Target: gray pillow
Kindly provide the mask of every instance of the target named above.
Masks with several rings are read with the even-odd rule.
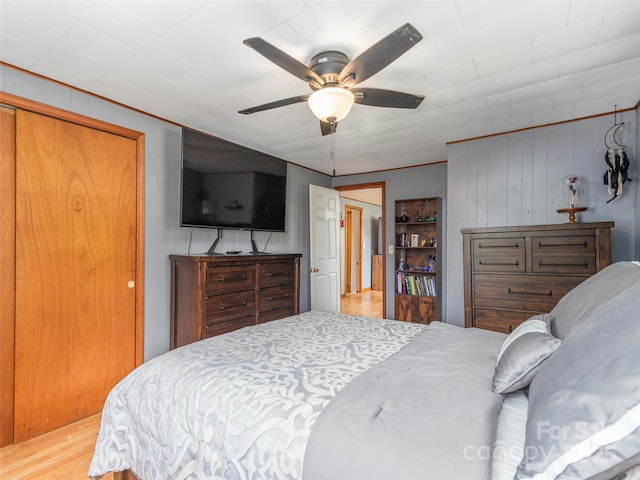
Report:
[[[637,315],[640,310],[640,267],[636,266],[635,274],[627,277],[629,282],[621,292],[583,317],[580,326],[566,338],[550,358],[542,365],[529,387],[529,405],[526,431],[525,454],[516,474],[516,479],[587,479],[606,472],[609,479],[636,464],[640,449],[640,322]]]
[[[505,340],[498,354],[493,380],[493,391],[502,394],[510,393],[528,386],[542,364],[555,350],[561,342],[550,334],[547,320],[548,314],[533,316],[518,326]]]
[[[613,298],[631,284],[633,278],[637,278],[638,266],[626,261],[612,264],[589,278],[577,286],[564,296],[550,312],[550,324],[552,333],[556,338],[564,339],[580,326],[585,316],[595,308]]]

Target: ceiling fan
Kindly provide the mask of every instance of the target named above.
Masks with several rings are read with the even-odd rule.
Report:
[[[351,60],[342,52],[331,50],[318,53],[311,60],[308,67],[260,37],[247,38],[243,43],[252,48],[272,62],[298,78],[308,83],[313,93],[288,98],[241,110],[240,114],[250,114],[306,101],[320,122],[322,135],[334,133],[339,121],[347,115],[353,103],[371,106],[416,109],[425,97],[391,90],[372,88],[353,88],[359,83],[371,77],[397,59],[424,38],[411,24],[406,23]]]

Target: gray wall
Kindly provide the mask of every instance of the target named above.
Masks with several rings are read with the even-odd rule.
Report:
[[[637,129],[635,112],[618,113],[618,120],[626,123],[616,138],[621,144],[629,146],[627,150],[631,163],[630,175],[634,182],[625,184],[622,197],[606,204],[610,197],[602,181],[603,174],[606,170],[604,135],[614,122],[613,114],[595,118],[450,145],[448,163],[448,204],[447,233],[449,253],[447,257],[447,322],[461,325],[464,323],[462,246],[461,228],[470,227],[552,224],[568,222],[568,214],[558,214],[561,191],[560,181],[567,173],[581,176],[586,187],[586,204],[590,209],[579,216],[581,222],[614,221],[615,227],[612,232],[613,261],[633,259],[638,250],[637,201],[638,162],[635,149]]]
[[[144,338],[145,361],[169,350],[169,295],[170,283],[169,254],[205,252],[216,237],[217,230],[179,228],[180,160],[181,128],[174,125],[60,85],[4,66],[0,66],[0,89],[11,94],[145,133],[145,291]],[[310,183],[329,187],[332,180],[328,176],[289,164],[288,172],[286,233],[273,233],[266,249],[271,252],[302,253],[301,268],[301,311],[309,310],[308,266],[309,231],[309,204],[308,187]],[[217,250],[251,250],[249,232],[238,231],[225,231]],[[259,248],[263,249],[270,234],[257,231],[254,237]]]
[[[560,194],[559,180],[567,173],[577,173],[587,179],[589,210],[582,216],[582,221],[615,220],[613,260],[640,258],[640,202],[637,152],[640,141],[640,111],[621,113],[621,120],[627,122],[618,139],[628,147],[633,182],[627,185],[622,198],[606,205],[608,195],[601,179],[605,169],[603,135],[613,123],[613,115],[451,145],[448,163],[334,178],[290,164],[287,191],[287,233],[271,235],[267,251],[302,253],[301,270],[301,311],[308,310],[310,304],[308,282],[309,215],[308,184],[315,184],[327,187],[385,181],[386,185],[386,245],[381,246],[385,256],[387,305],[385,317],[394,318],[394,256],[388,254],[387,245],[393,243],[394,201],[400,199],[440,196],[443,200],[443,232],[441,260],[443,271],[444,318],[451,323],[463,324],[461,227],[561,223],[567,220],[555,212]],[[169,253],[205,252],[215,238],[216,230],[178,228],[180,161],[180,128],[171,124],[4,66],[0,66],[0,89],[16,95],[145,133],[145,360],[169,350]],[[248,232],[225,231],[218,251],[250,249]],[[257,232],[254,237],[259,248],[264,248],[269,233]]]
[[[354,185],[377,182],[385,182],[385,243],[382,247],[385,260],[386,277],[385,282],[386,307],[385,318],[394,318],[394,273],[395,267],[394,254],[388,254],[388,245],[392,245],[395,239],[394,228],[395,200],[428,197],[442,197],[444,212],[439,212],[440,219],[445,222],[443,226],[443,234],[444,238],[440,240],[441,250],[441,263],[443,271],[443,295],[446,295],[446,282],[445,278],[447,270],[445,258],[447,246],[446,236],[447,206],[447,163],[430,165],[357,175],[342,176],[333,178],[332,186]],[[444,309],[442,318],[446,318],[446,309]]]

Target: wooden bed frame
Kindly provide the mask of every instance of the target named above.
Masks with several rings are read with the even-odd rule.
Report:
[[[129,470],[125,470],[125,471],[118,472],[114,472],[114,480],[138,480],[136,476]]]

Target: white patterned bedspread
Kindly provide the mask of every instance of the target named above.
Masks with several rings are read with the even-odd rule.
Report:
[[[140,479],[301,479],[305,449],[311,429],[320,412],[341,389],[358,375],[398,351],[426,327],[410,323],[323,312],[307,312],[296,316],[240,330],[185,346],[146,362],[120,382],[109,395],[103,411],[102,423],[89,473],[94,478],[112,471],[132,470]]]

